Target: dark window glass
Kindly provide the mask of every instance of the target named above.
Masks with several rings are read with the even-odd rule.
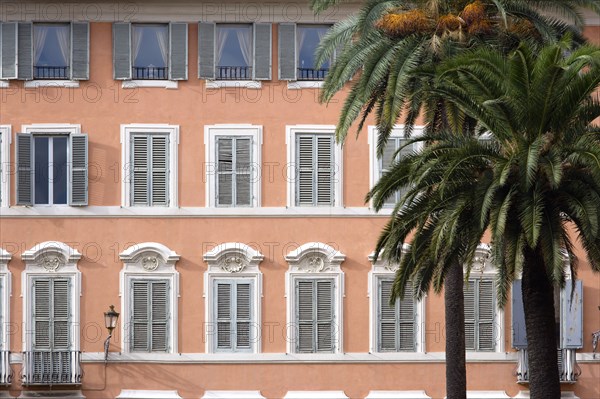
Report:
[[[296,33],[298,80],[323,80],[330,66],[330,62],[326,61],[324,64],[317,68],[315,55],[318,45],[329,29],[329,26],[317,25],[298,25]]]
[[[44,79],[66,79],[69,73],[68,70],[70,62],[70,46],[71,42],[70,31],[70,25],[66,24],[34,24],[33,29],[34,70],[34,77]]]
[[[140,24],[138,25],[132,25],[132,48],[133,70],[133,79],[168,79],[169,34],[168,25],[162,24]]]

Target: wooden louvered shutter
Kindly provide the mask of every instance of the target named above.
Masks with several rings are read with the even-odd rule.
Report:
[[[50,334],[51,322],[51,284],[49,279],[35,279],[33,287],[33,319],[34,337],[33,350],[47,349],[51,349],[51,338]]]
[[[296,24],[286,24],[280,23],[278,27],[278,54],[279,76],[279,80],[289,80],[293,81],[297,79],[297,69],[296,30]]]
[[[33,24],[30,22],[20,22],[18,25],[18,48],[17,52],[18,58],[17,62],[18,68],[18,79],[23,80],[29,80],[33,79]]]
[[[217,140],[216,151],[217,149],[217,187],[216,191],[217,195],[217,205],[222,206],[229,206],[233,205],[233,173],[234,141],[233,137],[219,137]]]
[[[169,192],[168,188],[169,184],[168,178],[169,168],[169,140],[168,136],[157,136],[151,136],[151,205],[168,206],[169,204]]]
[[[33,205],[33,199],[33,143],[32,136],[29,134],[18,133],[16,137],[16,160],[17,164],[16,191],[16,197],[17,205]]]
[[[561,293],[561,305],[560,320],[561,328],[560,341],[562,349],[579,349],[583,347],[583,289],[581,280],[576,280],[574,288],[572,280],[567,280],[564,288]]]
[[[0,53],[1,64],[0,71],[1,69],[0,79],[17,79],[17,60],[18,24],[14,22],[4,22],[0,24],[0,47],[1,55]]]
[[[311,353],[315,352],[315,341],[314,337],[315,317],[314,288],[314,281],[308,280],[296,280],[296,295],[297,303],[296,316],[298,332],[297,341],[297,352]]]
[[[69,329],[70,321],[70,309],[69,280],[65,279],[52,279],[52,320],[53,327],[52,331],[53,335],[52,344],[54,350],[66,350],[70,349],[70,333]]]
[[[494,334],[494,319],[495,313],[494,290],[494,283],[490,280],[479,280],[478,299],[478,316],[477,320],[478,324],[478,344],[477,349],[481,351],[492,351],[495,349]]]
[[[170,44],[169,48],[170,54],[169,60],[170,64],[169,71],[169,79],[174,80],[187,80],[188,74],[187,70],[188,68],[188,28],[187,23],[169,23],[170,39]]]
[[[216,316],[217,330],[216,345],[217,349],[232,349],[232,342],[231,338],[232,334],[232,313],[231,309],[232,305],[232,287],[230,282],[218,282],[216,285]]]
[[[512,347],[516,349],[527,349],[527,342],[525,322],[524,309],[522,298],[522,289],[521,280],[519,279],[512,282]]]
[[[272,25],[269,23],[258,23],[254,25],[254,41],[253,39],[254,47],[254,52],[253,50],[254,59],[253,78],[256,80],[271,80],[271,72],[272,56],[271,45]]]
[[[248,282],[238,282],[236,285],[236,307],[235,312],[236,326],[236,349],[250,349],[252,340],[251,333],[251,324],[252,320],[251,311],[251,284]]]
[[[149,351],[150,349],[149,341],[150,337],[149,324],[149,293],[150,285],[148,281],[133,281],[131,286],[132,298],[132,318],[130,327],[131,331],[130,345],[131,351]]]
[[[71,79],[76,80],[89,80],[89,22],[72,22],[71,25]]]
[[[150,168],[149,151],[149,135],[131,135],[131,205],[150,205],[149,188],[149,172]]]
[[[119,80],[126,80],[131,79],[132,75],[131,44],[131,23],[113,23],[113,71],[114,79]]]
[[[200,22],[198,28],[198,77],[201,79],[215,79],[215,74],[215,23],[204,23]]]
[[[317,159],[317,179],[316,201],[317,205],[333,205],[334,195],[334,157],[333,153],[334,147],[334,138],[331,136],[317,136],[316,139],[317,147],[317,151],[316,155]]]
[[[169,313],[169,285],[168,281],[155,281],[151,283],[151,350],[154,351],[167,352],[169,349],[168,337]]]
[[[416,310],[413,295],[413,289],[410,285],[405,288],[405,294],[403,298],[396,301],[396,305],[398,317],[399,334],[398,339],[398,351],[414,351],[416,347],[415,334],[416,330],[415,325],[415,316]]]
[[[396,152],[397,148],[397,139],[393,138],[390,138],[387,143],[384,149],[382,156],[379,160],[380,164],[380,177],[389,170],[390,166],[394,160],[394,156]],[[394,206],[397,201],[397,195],[391,195],[385,202],[385,206]]]
[[[475,334],[476,318],[476,305],[475,300],[477,287],[475,280],[469,280],[469,284],[464,287],[464,306],[465,328],[465,348],[468,350],[476,350],[476,338]]]
[[[323,351],[328,352],[333,351],[334,345],[333,335],[334,331],[334,320],[333,297],[333,281],[329,280],[325,280],[323,281],[316,281],[317,322],[316,341],[317,345],[316,349],[319,353]]]
[[[379,327],[379,351],[395,351],[396,349],[397,324],[395,308],[389,304],[393,282],[392,280],[379,280],[379,299],[378,297],[379,305],[378,319]]]
[[[70,186],[69,205],[76,206],[84,206],[88,204],[88,134],[75,134],[70,136],[70,150],[69,154],[70,158],[69,162],[70,170]]]
[[[161,352],[166,352],[169,350],[168,327],[170,318],[169,309],[169,281],[146,281],[134,280],[131,285],[132,299],[132,309],[131,332],[130,346],[132,351]]]
[[[252,143],[251,138],[247,137],[240,137],[235,139],[235,205],[240,206],[248,206],[252,204],[252,197],[251,182],[252,176],[251,171],[252,159],[251,155]]]
[[[314,173],[315,165],[314,152],[315,136],[301,135],[297,137],[297,166],[296,201],[296,205],[314,205],[315,185]]]

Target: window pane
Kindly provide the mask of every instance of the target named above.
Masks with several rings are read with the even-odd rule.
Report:
[[[217,79],[252,79],[253,50],[252,29],[252,25],[244,25],[226,24],[216,26],[216,62],[217,68],[216,75]]]
[[[68,75],[68,70],[70,55],[70,26],[66,24],[34,24],[33,30],[34,68],[34,77],[39,78],[66,78]]]
[[[168,74],[167,67],[169,50],[168,45],[169,39],[168,25],[160,24],[144,24],[142,25],[132,25],[132,42],[133,76],[134,79],[168,79]]]
[[[35,137],[34,140],[35,177],[34,190],[35,204],[49,204],[49,174],[48,169],[49,157],[48,153],[49,143],[49,137]]]
[[[330,63],[327,61],[317,69],[315,53],[320,42],[327,32],[329,28],[328,26],[297,26],[297,32],[296,39],[298,76],[298,80],[320,80],[324,79]]]
[[[53,204],[67,204],[67,181],[68,177],[67,162],[67,157],[68,137],[53,137],[53,162],[52,166],[53,174]]]

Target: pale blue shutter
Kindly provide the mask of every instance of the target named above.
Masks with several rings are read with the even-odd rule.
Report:
[[[18,62],[17,60],[18,68],[18,79],[23,80],[29,80],[33,79],[33,26],[31,22],[20,22],[18,25]]]
[[[469,279],[469,283],[464,288],[464,307],[465,329],[465,348],[468,350],[476,350],[476,334],[475,330],[476,322],[476,300],[475,295],[477,288],[475,281]]]
[[[150,144],[148,135],[131,135],[131,163],[130,167],[131,171],[131,205],[137,205],[146,206],[150,205],[149,186],[150,181],[149,174],[150,169],[149,150]]]
[[[215,290],[214,312],[217,329],[217,333],[215,337],[215,347],[217,351],[250,351],[256,338],[253,333],[252,326],[253,320],[252,315],[253,307],[252,303],[253,291],[253,282],[245,279],[241,280],[234,279],[224,280],[215,280]]]
[[[130,326],[131,333],[130,344],[131,351],[149,351],[150,347],[149,338],[150,340],[149,321],[149,289],[150,289],[148,281],[133,281],[131,286],[132,298],[132,314]]]
[[[200,79],[215,79],[215,23],[205,23],[201,22],[198,26],[198,56],[199,60],[198,75]]]
[[[318,135],[316,139],[317,149],[316,157],[317,159],[316,167],[317,171],[317,176],[316,205],[333,205],[334,199],[334,138],[331,136],[326,136]]]
[[[126,80],[131,79],[132,72],[131,57],[131,23],[113,23],[113,71],[114,79],[119,80]]]
[[[76,80],[89,80],[89,22],[72,22],[71,25],[71,79]]]
[[[398,321],[396,315],[395,307],[389,305],[392,289],[393,281],[380,279],[378,282],[378,338],[378,351],[397,351],[397,345],[396,341]]]
[[[74,134],[70,136],[70,150],[69,154],[70,176],[70,188],[69,205],[74,206],[84,206],[88,204],[88,134]]]
[[[168,177],[169,173],[169,136],[152,136],[151,145],[151,205],[156,206],[169,206],[169,181]]]
[[[524,308],[522,298],[522,280],[518,279],[518,280],[513,281],[512,288],[512,347],[516,349],[527,349],[527,341],[525,321]]]
[[[296,288],[295,286],[297,304],[296,311],[296,319],[298,331],[296,347],[298,352],[305,353],[314,353],[316,350],[314,331],[315,325],[315,316],[314,281],[308,280],[296,280]]]
[[[560,318],[561,326],[560,335],[561,349],[579,349],[583,347],[583,288],[581,280],[576,280],[574,288],[571,280],[567,280],[564,288],[561,293],[561,307]]]
[[[251,331],[252,316],[251,313],[252,309],[251,306],[252,290],[251,283],[247,282],[236,282],[236,303],[235,314],[236,326],[235,324],[236,332],[236,349],[250,349],[252,340]]]
[[[17,79],[17,62],[18,24],[14,22],[5,22],[0,24],[0,45],[1,51],[0,55],[1,61],[0,71],[1,69],[0,79]]]
[[[33,323],[34,335],[33,350],[47,349],[47,350],[51,349],[51,337],[50,333],[51,327],[51,283],[49,279],[35,279],[33,287]]]
[[[267,23],[258,23],[254,25],[254,49],[253,53],[254,59],[253,78],[256,80],[271,80],[271,74],[272,54],[271,45],[272,25]]]
[[[334,333],[334,319],[333,296],[334,285],[332,280],[324,280],[322,281],[316,281],[316,300],[317,304],[316,308],[317,312],[316,341],[317,345],[316,350],[319,352],[332,352],[334,347],[334,341],[333,337]]]
[[[315,137],[307,135],[296,135],[297,145],[296,151],[297,161],[296,190],[296,205],[315,205],[315,199],[316,185],[314,173],[315,165]]]
[[[16,197],[17,205],[24,205],[29,206],[33,204],[33,143],[32,136],[29,134],[18,133],[16,137],[16,154],[17,172],[16,181]]]
[[[170,54],[169,60],[170,64],[169,73],[169,78],[172,80],[187,80],[188,74],[187,75],[188,61],[188,28],[187,23],[169,23],[170,30],[170,44],[169,48]]]
[[[131,284],[132,306],[130,347],[132,351],[153,352],[167,352],[169,349],[169,342],[168,337],[169,331],[168,327],[170,318],[169,309],[169,282],[165,280],[156,281],[138,280],[134,280]]]
[[[293,81],[297,79],[296,42],[296,24],[288,24],[280,23],[278,29],[278,54],[279,76],[279,80],[289,80]]]
[[[217,201],[217,206],[233,206],[233,196],[234,190],[233,186],[234,168],[234,137],[218,137],[216,145],[217,157],[217,185],[216,189]]]
[[[52,331],[53,335],[52,343],[53,349],[65,351],[70,349],[70,331],[69,331],[71,312],[70,307],[69,280],[65,279],[52,279],[52,321],[53,327]]]
[[[414,144],[400,149],[404,144],[405,146],[407,140],[403,138],[393,137],[388,140],[388,141],[384,149],[382,156],[379,161],[380,163],[380,177],[386,172],[387,172],[394,161],[398,161],[409,154],[413,153],[415,146]],[[385,201],[384,206],[395,206],[396,204],[408,190],[408,188],[402,188],[396,192]],[[396,154],[399,149],[400,151]]]
[[[410,285],[405,288],[405,294],[403,298],[396,301],[396,305],[399,329],[398,340],[398,345],[397,347],[399,351],[414,351],[416,348],[415,332],[416,334],[416,319],[415,321],[416,308],[413,295],[413,289]]]
[[[232,323],[232,284],[229,282],[217,282],[216,287],[216,320],[217,328],[216,345],[217,349],[232,349],[232,332],[233,328]]]
[[[168,281],[153,281],[151,285],[151,338],[151,350],[154,351],[165,352],[169,351],[168,329],[170,316],[169,313],[169,285]]]
[[[251,188],[252,182],[252,175],[251,171],[252,163],[252,156],[251,152],[252,148],[252,140],[248,137],[238,137],[235,141],[235,202],[236,206],[250,206],[252,203],[252,192]]]
[[[494,283],[490,280],[479,280],[478,282],[479,288],[477,293],[478,295],[478,324],[477,328],[478,342],[477,350],[484,351],[492,351],[495,349],[494,330],[495,311],[494,290]]]

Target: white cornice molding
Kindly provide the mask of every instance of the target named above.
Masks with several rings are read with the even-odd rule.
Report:
[[[131,246],[119,254],[120,258],[126,265],[141,263],[145,270],[158,268],[163,265],[156,263],[158,260],[157,255],[166,267],[174,267],[175,264],[181,257],[174,251],[162,244],[154,242],[145,242]],[[151,259],[153,254],[156,260]],[[156,267],[149,264],[156,264]]]

